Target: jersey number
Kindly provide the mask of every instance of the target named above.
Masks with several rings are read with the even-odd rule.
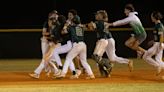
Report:
[[[83,36],[83,29],[81,27],[77,27],[75,28],[76,32],[76,35],[79,36]]]

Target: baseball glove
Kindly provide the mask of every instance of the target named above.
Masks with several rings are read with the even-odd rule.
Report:
[[[88,31],[94,31],[96,27],[95,24],[96,23],[91,22],[87,24],[87,27]]]

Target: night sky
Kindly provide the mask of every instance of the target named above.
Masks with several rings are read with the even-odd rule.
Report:
[[[109,15],[109,19],[111,22],[125,17],[124,12],[123,14],[124,6],[127,3],[132,3],[135,7],[137,12],[138,11],[139,12],[139,16],[145,28],[146,27],[152,27],[152,24],[150,20],[150,13],[154,10],[158,10],[162,12],[164,15],[164,6],[162,2],[162,0],[5,0],[0,2],[0,28],[42,28],[42,25],[46,18],[47,18],[48,12],[49,12],[54,9],[58,10],[58,12],[64,15],[67,15],[68,10],[71,9],[75,9],[77,10],[80,17],[81,17],[82,23],[91,22],[89,21],[94,20],[94,14],[97,10],[102,9],[108,10],[107,11]],[[88,1],[91,1],[92,3],[91,5]]]

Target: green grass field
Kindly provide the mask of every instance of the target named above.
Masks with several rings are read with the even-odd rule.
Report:
[[[0,92],[163,92],[164,90],[164,81],[160,82],[152,82],[154,83],[148,82],[143,83],[145,82],[138,83],[132,82],[126,83],[118,82],[100,83],[102,82],[96,83],[85,83],[79,84],[81,83],[71,84],[57,84],[49,83],[51,84],[46,83],[38,84],[36,83],[32,84],[19,85],[22,83],[17,84],[17,82],[13,83],[9,85],[0,85]],[[32,59],[29,59],[25,60],[0,60],[0,72],[31,72],[36,68],[40,61],[41,60],[37,59],[31,60]],[[134,61],[134,66],[135,70],[139,71],[146,70],[154,72],[154,68],[141,60],[137,59],[133,59]],[[115,64],[113,73],[114,72],[123,70],[128,72],[127,69],[128,68],[124,66],[126,65],[119,64]],[[97,65],[91,60],[89,60],[89,64],[90,64],[94,72],[98,71],[94,67]],[[5,77],[9,77],[10,79],[10,75]],[[153,74],[152,72],[151,74]],[[113,77],[115,77],[114,75]]]
[[[35,85],[30,85],[16,86],[0,87],[0,92],[160,92],[164,91],[164,84],[134,84],[128,83],[130,84],[72,84],[66,85],[62,84],[62,85],[60,84],[56,85],[58,84],[52,85],[54,84],[47,85],[43,85],[39,86]]]

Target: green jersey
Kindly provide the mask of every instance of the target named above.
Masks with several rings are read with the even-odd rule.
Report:
[[[109,29],[106,29],[105,26],[104,21],[97,21],[95,22],[96,26],[97,38],[100,39],[107,39],[112,38],[112,34],[110,33]]]
[[[159,42],[160,40],[160,35],[163,34],[164,34],[164,27],[162,23],[159,23],[155,25],[155,30],[153,32],[154,37],[154,41]]]
[[[75,26],[70,26],[68,30],[69,33],[71,37],[71,41],[74,42],[79,42],[84,41],[84,32],[83,28],[78,25],[73,25]]]
[[[131,12],[127,18],[120,20],[117,21],[113,23],[113,26],[118,26],[127,24],[131,24],[130,25],[132,28],[136,36],[137,35],[142,35],[146,33],[144,27],[143,27],[141,22],[140,19],[135,15],[139,13],[135,12]]]

